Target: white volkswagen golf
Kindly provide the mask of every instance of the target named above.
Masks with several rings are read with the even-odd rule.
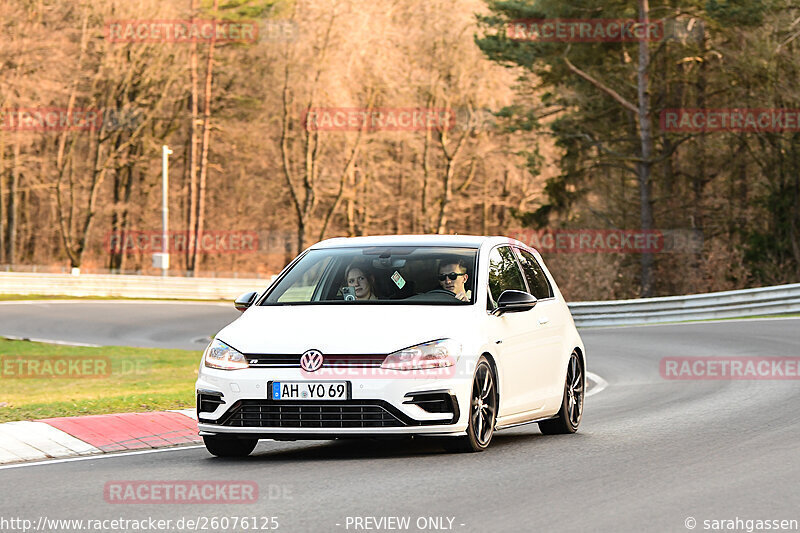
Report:
[[[494,431],[536,421],[544,434],[574,433],[581,420],[584,401],[586,363],[584,347],[566,303],[538,253],[515,240],[498,237],[448,236],[389,236],[329,239],[312,246],[294,259],[265,291],[243,294],[234,304],[243,314],[220,332],[204,352],[196,385],[198,425],[208,451],[217,456],[246,456],[253,450],[259,439],[293,440],[410,435],[440,435],[446,446],[462,451],[481,451],[490,444]]]

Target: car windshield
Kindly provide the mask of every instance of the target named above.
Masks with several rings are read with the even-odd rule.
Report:
[[[478,249],[459,247],[441,247],[370,246],[372,247],[316,249],[309,250],[273,285],[260,305],[298,305],[321,304],[366,305],[377,304],[468,305],[474,302],[475,264]]]

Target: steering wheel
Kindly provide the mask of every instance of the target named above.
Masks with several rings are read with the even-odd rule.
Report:
[[[457,297],[455,293],[446,289],[437,288],[429,291],[428,290],[426,294],[445,294],[453,297]]]

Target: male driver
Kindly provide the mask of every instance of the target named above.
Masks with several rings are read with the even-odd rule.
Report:
[[[452,261],[444,260],[440,266],[438,278],[442,288],[454,293],[456,298],[463,301],[467,301],[471,300],[471,291],[465,289],[465,284],[468,278],[466,271],[466,262],[462,259]]]

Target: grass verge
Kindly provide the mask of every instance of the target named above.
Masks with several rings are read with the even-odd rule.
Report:
[[[0,422],[18,421],[52,417],[189,408],[194,406],[194,384],[201,355],[199,351],[108,346],[104,347],[76,347],[0,338]]]

